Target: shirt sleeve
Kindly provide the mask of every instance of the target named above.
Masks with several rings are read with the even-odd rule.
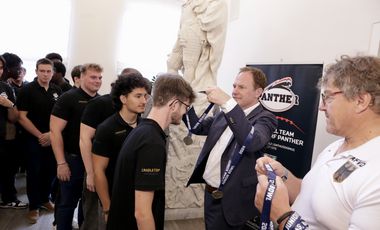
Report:
[[[7,85],[6,86],[7,96],[9,100],[13,102],[14,103],[16,103],[16,98],[14,90],[11,86]]]
[[[237,104],[237,102],[232,98],[230,98],[227,102],[221,105],[221,108],[224,113],[230,112]]]
[[[54,106],[51,114],[62,119],[68,121],[70,116],[71,111],[70,106],[73,103],[69,101],[70,94],[63,94],[57,101]]]
[[[96,131],[92,147],[92,152],[97,155],[103,156],[109,158],[109,155],[112,151],[112,140],[109,139],[113,137],[113,136],[108,130],[106,126],[102,125],[103,123],[98,127],[98,129]]]
[[[96,129],[99,124],[103,121],[101,116],[99,115],[103,112],[97,110],[102,109],[97,106],[97,100],[94,100],[94,99],[89,102],[84,111],[81,119],[81,123],[82,123],[95,129]]]
[[[19,111],[28,111],[30,110],[29,105],[31,104],[30,101],[32,99],[31,96],[28,96],[29,92],[29,87],[23,87],[19,92],[17,99],[17,107]]]
[[[165,173],[166,157],[165,146],[158,145],[152,144],[148,144],[143,147],[136,155],[137,159],[136,158],[135,185],[135,189],[138,190],[147,191],[164,190],[165,186]]]

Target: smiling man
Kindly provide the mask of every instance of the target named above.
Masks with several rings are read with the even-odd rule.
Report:
[[[254,169],[255,162],[261,151],[269,141],[277,125],[277,121],[274,115],[262,107],[259,100],[267,81],[264,73],[260,69],[249,67],[242,67],[236,77],[233,86],[232,97],[217,87],[208,88],[206,92],[208,101],[220,106],[222,111],[215,116],[206,118],[197,128],[192,129],[192,133],[199,135],[208,135],[198,159],[193,173],[188,183],[206,183],[204,210],[206,229],[224,230],[229,229],[242,229],[246,221],[260,213],[251,203],[251,195],[255,192],[257,181],[257,176]],[[192,128],[197,123],[198,119],[194,109],[190,109],[188,115]],[[241,155],[236,151],[244,149]]]
[[[313,166],[303,179],[298,178],[289,172],[287,181],[283,181],[278,177],[276,181],[276,188],[270,210],[271,221],[277,221],[280,229],[378,229],[380,224],[379,216],[380,208],[380,173],[379,169],[380,161],[379,149],[380,145],[380,58],[369,56],[360,56],[354,57],[342,56],[340,60],[327,67],[321,81],[321,102],[318,109],[326,115],[326,132],[342,137],[329,145],[319,154]],[[280,163],[266,156],[257,160],[256,168],[260,176],[255,201],[255,205],[262,211],[264,198],[268,183],[264,164],[270,163],[279,177],[288,170]]]
[[[79,144],[80,128],[80,123],[82,114],[88,102],[92,99],[99,95],[97,94],[102,82],[102,67],[97,64],[90,63],[81,66],[80,88],[76,88],[68,91],[58,100],[52,112],[50,120],[51,139],[53,149],[57,163],[57,177],[60,181],[60,193],[56,201],[57,207],[56,216],[57,229],[72,229],[71,225],[74,211],[82,194],[84,175],[85,170],[81,155]],[[78,211],[78,221],[81,226],[83,216]]]

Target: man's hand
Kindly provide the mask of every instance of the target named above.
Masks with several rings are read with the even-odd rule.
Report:
[[[57,166],[57,178],[61,181],[68,181],[70,180],[71,172],[69,167],[67,163],[63,164],[61,164]]]
[[[45,132],[47,133],[43,133],[37,138],[39,139],[39,143],[42,147],[46,147],[51,145],[50,136],[50,132]]]
[[[12,108],[12,107],[14,103],[7,98],[8,97],[0,96],[0,105],[5,107],[8,108]]]
[[[86,186],[89,191],[94,192],[96,191],[95,186],[94,174],[93,173],[91,174],[87,174],[86,179]]]
[[[213,103],[220,106],[221,105],[225,103],[231,98],[228,94],[218,87],[210,87],[206,89],[207,98],[210,103]]]
[[[256,160],[256,164],[255,168],[257,172],[257,174],[262,174],[266,175],[267,173],[264,164],[270,164],[276,174],[276,175],[281,177],[285,175],[287,171],[287,170],[282,164],[275,160],[269,157],[265,156]]]
[[[272,201],[270,217],[272,221],[276,221],[280,216],[286,212],[291,210],[289,203],[288,191],[285,185],[281,179],[281,178],[277,176],[276,179],[276,189],[273,196]],[[256,195],[254,201],[255,205],[258,209],[261,213],[262,212],[265,195],[268,185],[268,177],[265,175],[258,175],[258,179],[259,183],[257,184]]]

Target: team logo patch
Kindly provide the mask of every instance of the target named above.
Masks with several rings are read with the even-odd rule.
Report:
[[[54,100],[57,101],[57,100],[59,96],[57,93],[53,93]]]
[[[366,162],[355,157],[351,156],[350,157],[350,158],[334,173],[333,177],[334,181],[340,183],[342,182],[348,177],[357,169],[366,165]]]
[[[299,105],[299,96],[294,94],[294,93],[290,88],[293,83],[291,77],[284,77],[284,78],[277,80],[273,82],[265,88],[261,96],[260,101],[263,106],[267,109],[273,112],[282,112],[286,111],[290,109],[295,105]]]

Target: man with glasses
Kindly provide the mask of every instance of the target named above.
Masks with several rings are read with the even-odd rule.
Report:
[[[165,196],[165,175],[167,155],[166,150],[166,136],[164,130],[171,124],[179,125],[183,116],[186,112],[187,106],[193,102],[195,95],[191,87],[181,76],[168,74],[163,74],[157,78],[153,86],[153,107],[147,118],[142,120],[138,126],[127,137],[119,154],[114,176],[114,182],[107,226],[107,229],[155,229],[159,230],[164,228]]]
[[[277,187],[273,198],[270,215],[272,220],[280,223],[280,229],[378,229],[380,224],[379,218],[380,206],[380,152],[380,58],[367,56],[352,57],[344,56],[336,63],[328,67],[321,81],[322,100],[318,110],[325,112],[327,132],[344,138],[329,145],[318,157],[312,168],[303,179],[296,178],[292,173],[288,172],[288,178],[284,183],[277,177],[276,183]],[[256,169],[259,175],[259,183],[255,200],[255,205],[262,211],[264,195],[268,185],[264,164],[269,163],[279,177],[288,170],[278,162],[272,159],[265,157],[257,160]]]

